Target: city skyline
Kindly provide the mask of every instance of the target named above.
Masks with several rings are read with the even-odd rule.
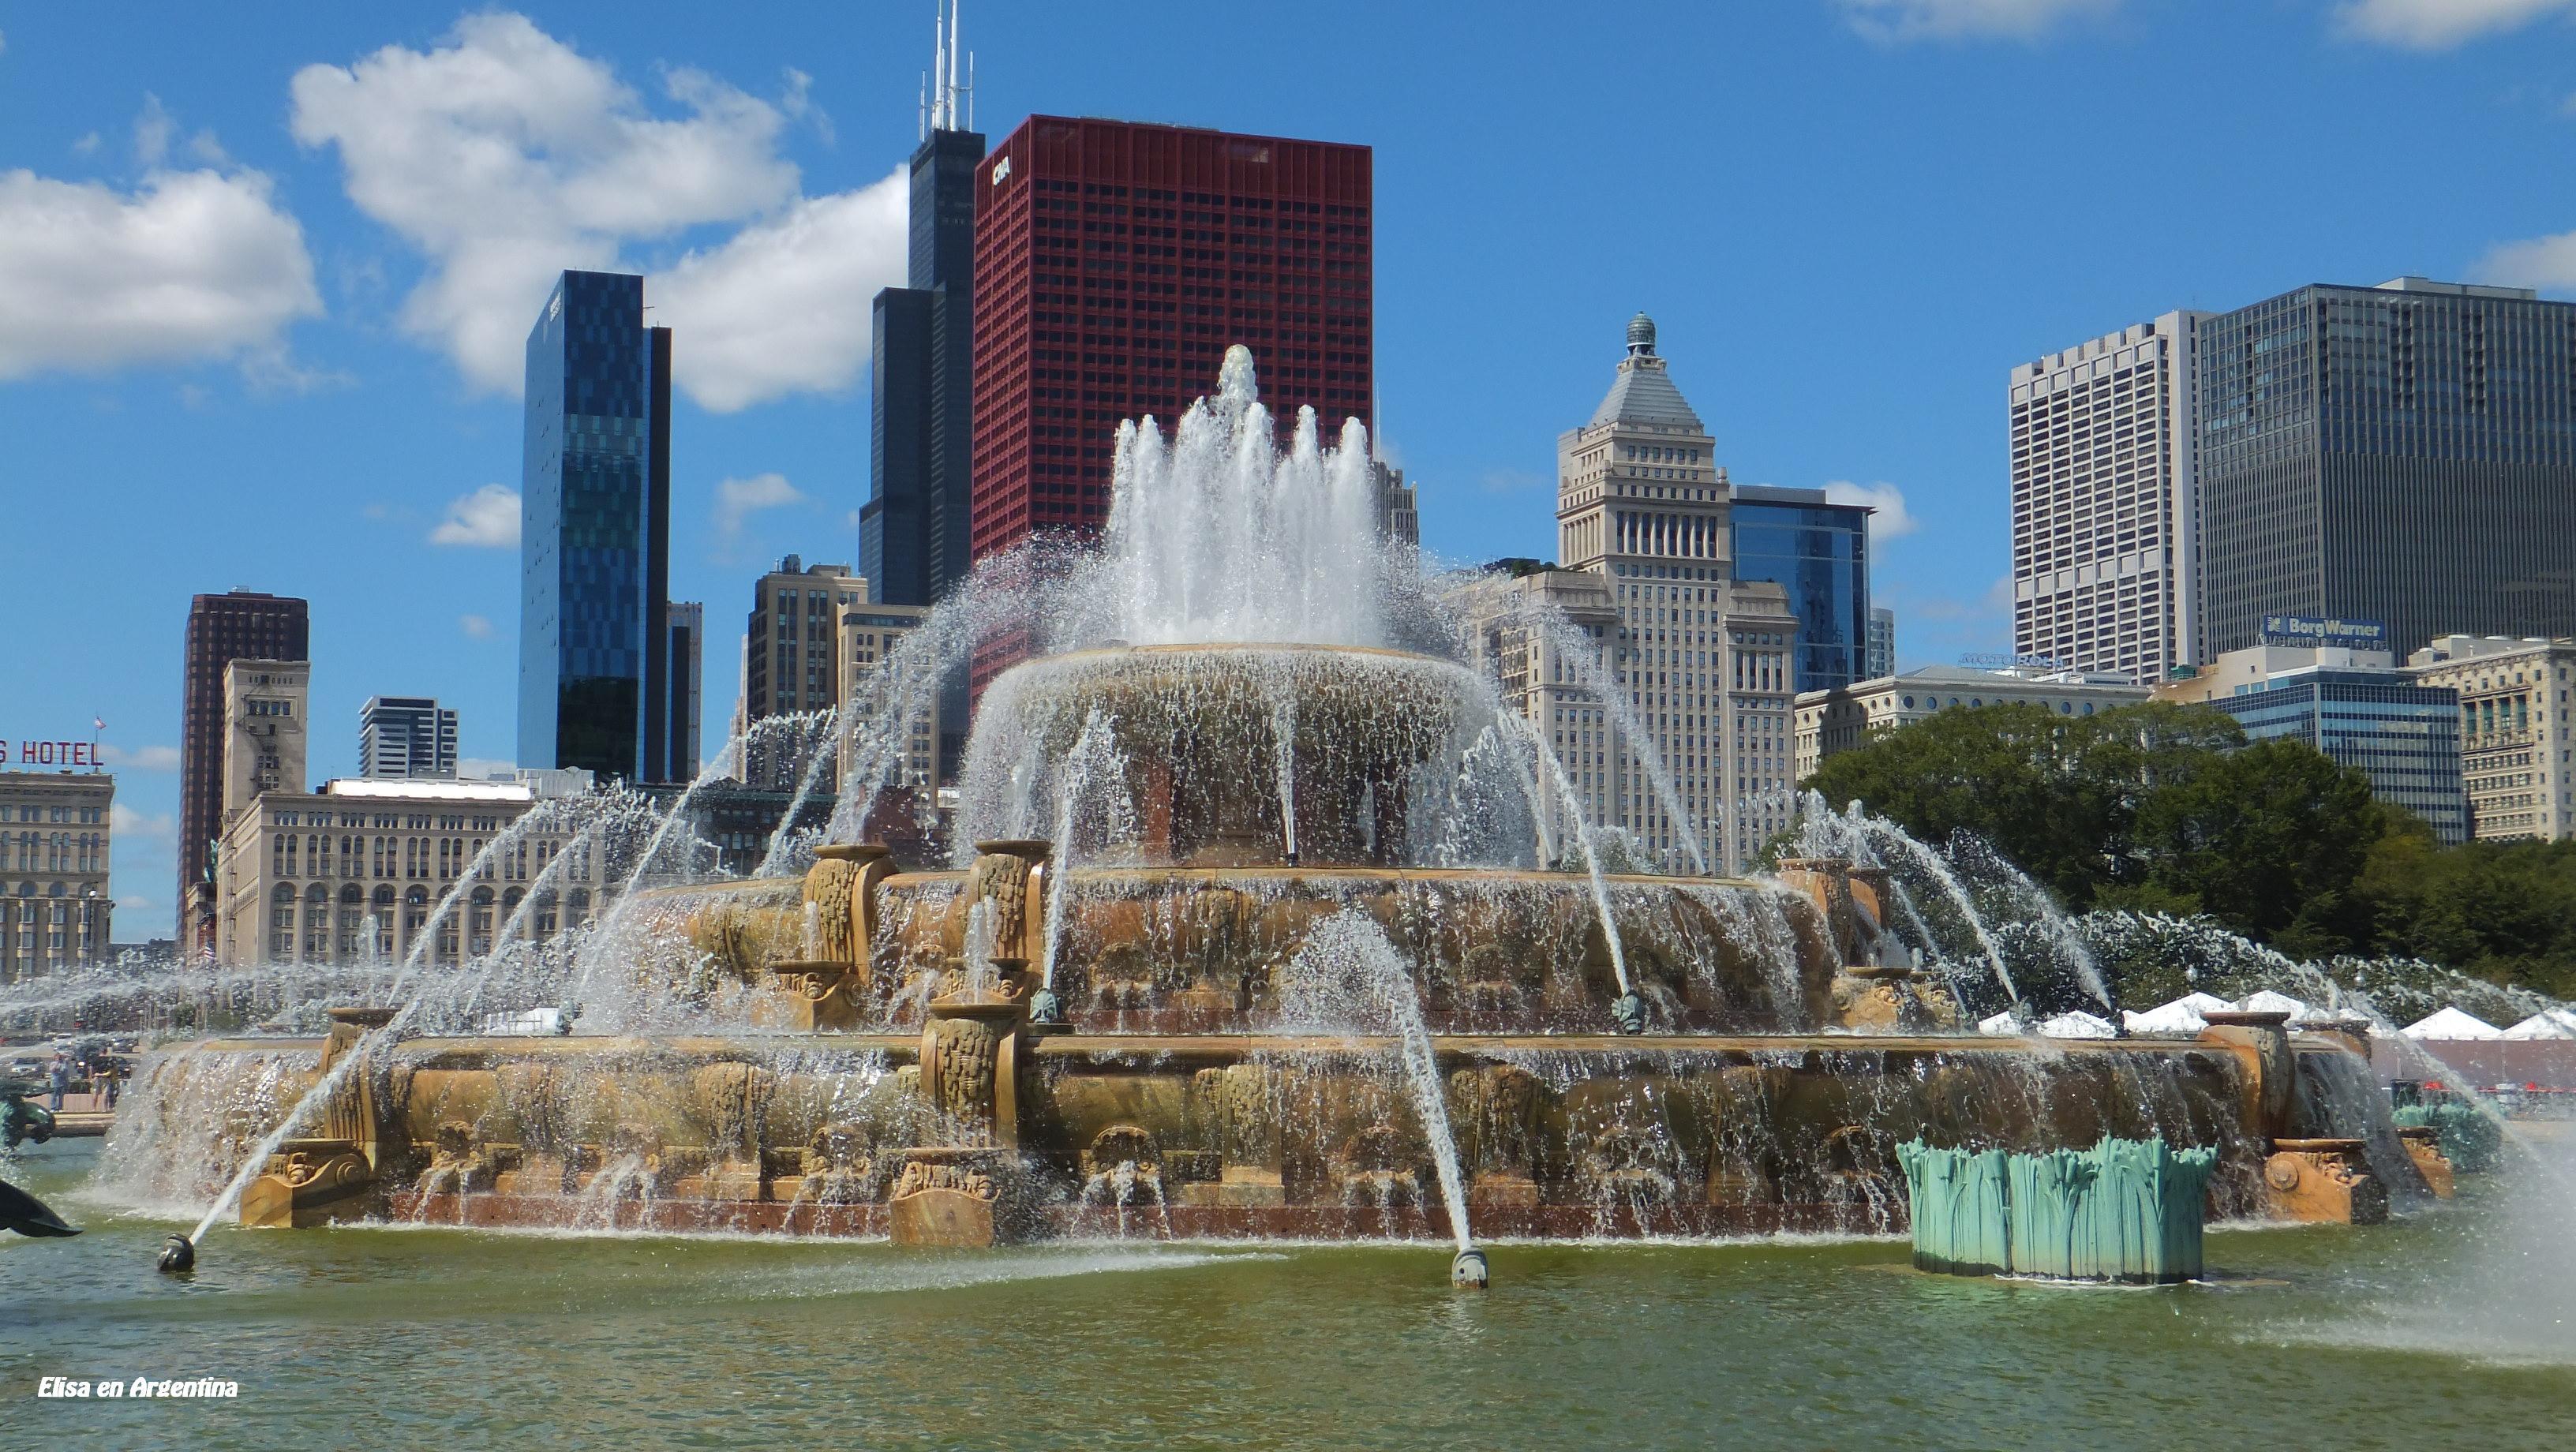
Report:
[[[2364,284],[2406,272],[2566,288],[2576,277],[2544,240],[2576,221],[2576,206],[2530,180],[2567,134],[2551,72],[2570,42],[2555,18],[2503,35],[2370,28],[2407,5],[2289,7],[2187,27],[2134,6],[1813,5],[1727,21],[1674,12],[1664,49],[1722,57],[1722,102],[1645,67],[1613,118],[1538,93],[1563,68],[1619,74],[1620,38],[1566,26],[1497,24],[1466,38],[1372,11],[1086,33],[1081,18],[996,3],[972,14],[980,130],[1000,135],[1029,113],[1103,114],[1370,145],[1379,159],[1377,373],[1391,451],[1421,489],[1425,546],[1459,560],[1549,553],[1551,456],[1562,400],[1591,388],[1595,337],[1642,307],[1695,345],[1696,399],[1739,483],[1845,488],[1880,509],[1873,593],[1901,615],[1908,664],[2005,642],[2006,481],[1991,395],[2011,364],[2176,306],[2225,307],[2315,280]],[[529,262],[458,220],[495,200],[549,244],[541,267],[640,268],[680,329],[672,595],[727,601],[775,554],[854,560],[868,450],[865,309],[876,288],[901,282],[902,185],[929,16],[816,17],[767,29],[678,16],[647,29],[580,6],[391,21],[319,10],[248,36],[178,9],[116,49],[80,14],[13,15],[0,36],[0,216],[116,230],[176,208],[213,231],[185,265],[93,239],[70,261],[0,245],[0,285],[32,290],[0,342],[0,417],[23,477],[63,483],[12,494],[11,514],[49,538],[92,537],[141,563],[152,588],[36,619],[11,648],[59,684],[49,718],[13,713],[17,735],[69,735],[96,713],[119,781],[119,912],[137,926],[167,917],[177,812],[175,654],[187,596],[239,586],[312,601],[316,712],[337,722],[371,694],[418,691],[462,707],[469,764],[513,756],[517,403],[508,374],[542,293],[523,295]],[[2074,226],[2125,216],[2138,186],[2216,189],[2214,213],[2039,257],[2014,199],[1975,196],[2000,137],[2049,161],[2090,154],[2100,137],[2033,135],[2021,113],[2071,104],[2104,62],[2181,55],[2200,61],[2212,94],[2263,91],[2172,115],[2170,143],[2126,157],[2122,186],[2070,175],[2039,199]],[[442,104],[439,64],[493,56],[625,145],[545,132],[497,199],[438,173],[452,146],[491,139],[495,122]],[[2243,206],[2268,169],[2415,166],[2417,205],[2394,211],[2366,187]],[[1207,65],[1321,23],[1379,35],[1343,68]],[[702,147],[703,185],[650,196],[604,188],[652,137]],[[1630,226],[1603,233],[1574,195],[1573,166],[1616,154]],[[197,308],[137,319],[107,305],[157,265]],[[1833,379],[1861,329],[1920,376]],[[841,242],[841,270],[748,269],[813,234]],[[718,634],[703,706],[722,722],[738,643]],[[2363,90],[2392,123],[2366,148],[2337,130]],[[832,299],[819,328],[796,332],[781,279]],[[29,563],[36,599],[73,599],[69,558]],[[316,743],[315,778],[353,772],[355,746],[338,730]],[[2240,133],[2240,147],[2223,177],[2195,141]],[[1484,88],[1528,87],[1528,114],[1499,115]],[[1464,45],[1456,77],[1421,70],[1418,56]],[[1976,34],[1978,12],[2029,28]]]

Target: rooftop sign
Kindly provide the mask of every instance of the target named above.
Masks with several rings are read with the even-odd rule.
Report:
[[[2389,642],[2386,625],[2381,621],[2283,615],[2266,615],[2261,635],[2263,645],[2315,648],[2332,647],[2385,650]]]

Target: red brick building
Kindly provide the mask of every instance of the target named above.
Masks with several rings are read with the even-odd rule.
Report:
[[[972,460],[972,552],[978,562],[1045,530],[1098,531],[1108,520],[1114,433],[1119,420],[1152,414],[1169,426],[1194,398],[1214,391],[1224,350],[1238,342],[1254,350],[1264,400],[1285,424],[1302,404],[1316,407],[1328,441],[1346,416],[1370,422],[1373,393],[1372,155],[1368,147],[1104,120],[1032,116],[993,149],[977,172],[975,408]]]

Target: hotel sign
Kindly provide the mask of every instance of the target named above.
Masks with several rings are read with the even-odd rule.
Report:
[[[2262,643],[2266,645],[2309,648],[2336,647],[2382,650],[2387,649],[2388,631],[2381,621],[2282,615],[2266,615],[2262,631]]]
[[[0,765],[97,768],[102,765],[95,742],[22,740],[15,743],[0,738]]]

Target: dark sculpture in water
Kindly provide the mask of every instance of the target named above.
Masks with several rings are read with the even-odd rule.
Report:
[[[55,1132],[56,1122],[50,1111],[27,1100],[39,1090],[23,1081],[0,1081],[0,1145],[13,1149],[30,1139],[39,1144],[47,1142]]]
[[[0,1180],[0,1227],[31,1237],[65,1237],[80,1234],[79,1230],[67,1223],[35,1196]]]

